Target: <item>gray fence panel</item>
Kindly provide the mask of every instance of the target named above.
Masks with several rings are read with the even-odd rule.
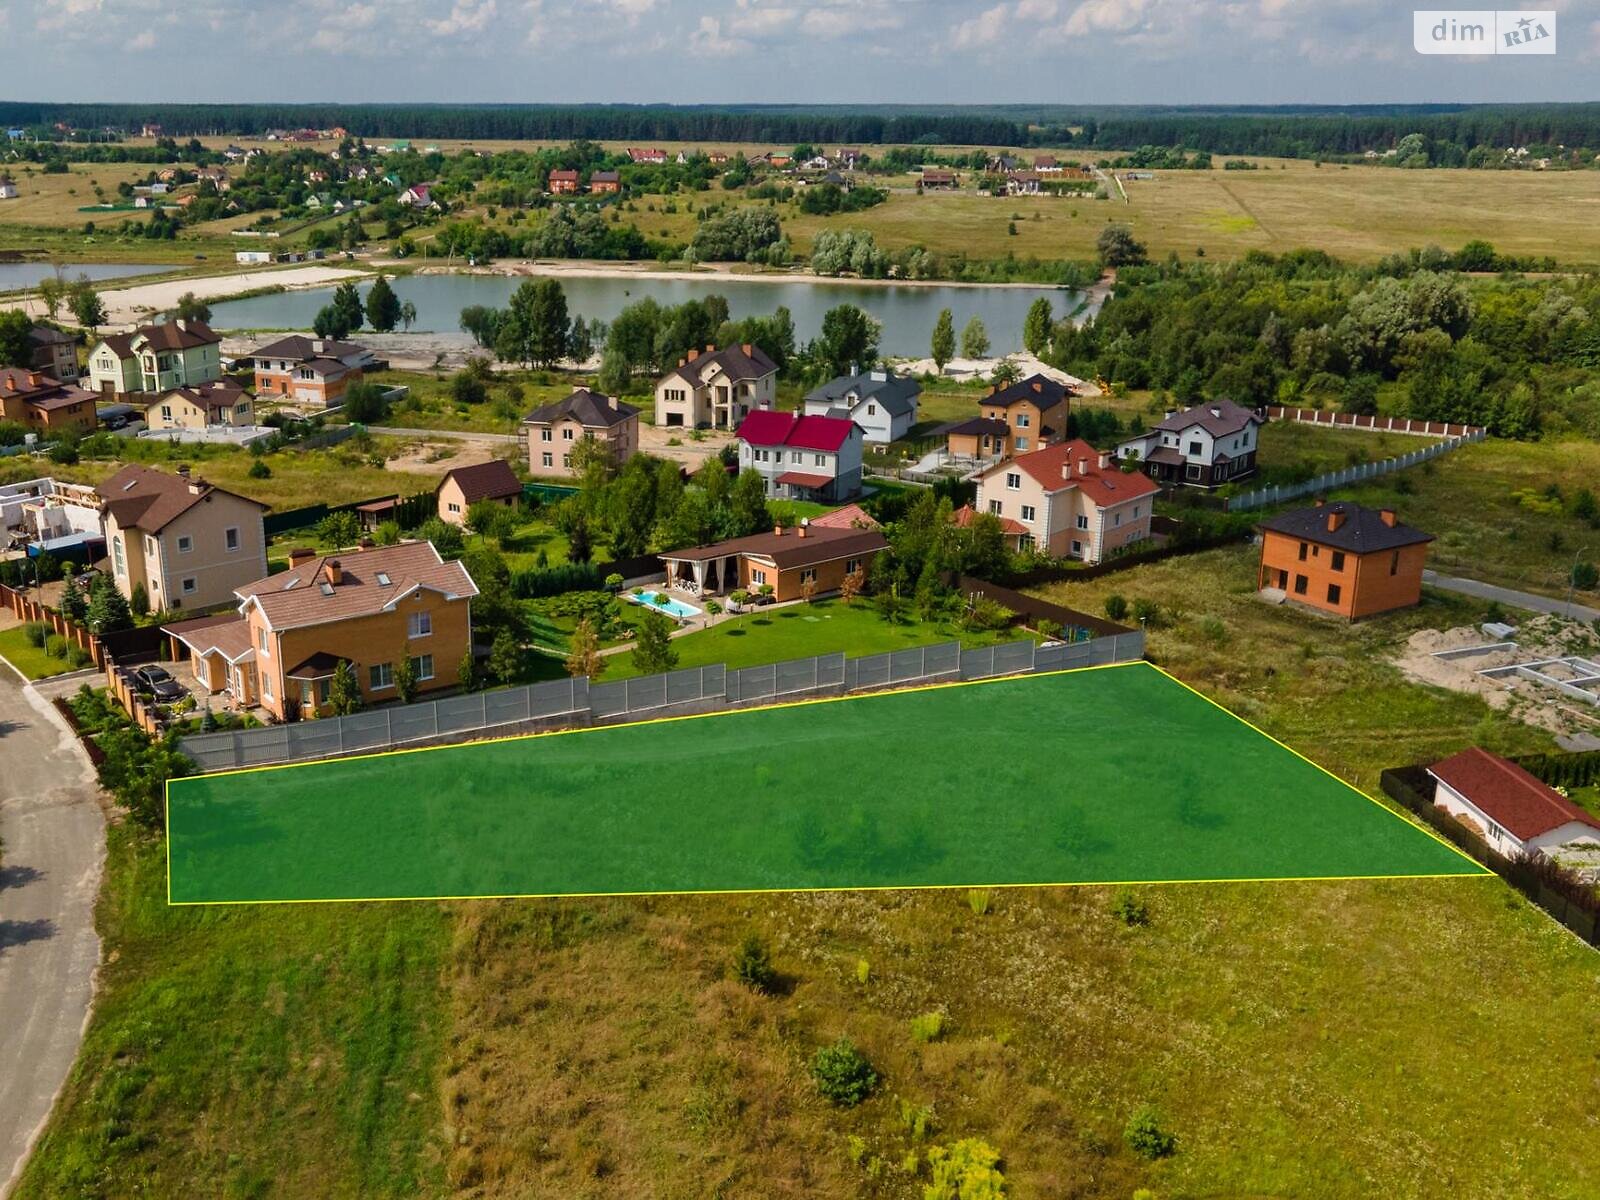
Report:
[[[820,656],[817,661],[818,667],[818,686],[826,688],[841,688],[845,682],[845,673],[846,655],[841,652],[836,654]]]
[[[993,674],[993,647],[980,647],[961,651],[960,666],[961,677],[968,680],[985,678]]]
[[[628,702],[627,691],[627,681],[614,681],[609,683],[591,684],[589,691],[589,703],[592,714],[596,717],[606,717],[619,715],[627,711]]]
[[[528,690],[525,686],[504,690],[484,693],[485,722],[488,727],[509,724],[529,720],[531,715]]]
[[[380,749],[389,744],[390,717],[386,709],[374,712],[353,714],[339,719],[345,751]]]
[[[817,658],[784,661],[774,665],[774,691],[776,695],[786,695],[815,689],[818,685]]]
[[[438,731],[435,706],[432,702],[388,709],[390,720],[390,738],[392,745],[436,736]]]
[[[761,666],[741,669],[738,673],[740,698],[745,701],[769,698],[776,694],[776,663]]]
[[[290,757],[292,752],[292,743],[290,739],[290,728],[286,726],[270,726],[258,731],[258,736],[247,739],[242,739],[238,742],[240,767],[284,761]]]
[[[886,653],[853,660],[856,670],[856,687],[861,690],[886,686],[891,680],[891,655]]]
[[[486,692],[453,697],[436,702],[435,709],[439,733],[461,732],[485,726]]]
[[[925,667],[926,657],[925,648],[917,647],[893,652],[889,656],[889,674],[890,682],[895,683],[903,682],[924,677],[926,673]]]
[[[936,676],[956,673],[960,671],[961,647],[959,642],[948,642],[925,647],[924,671],[927,676]]]
[[[663,678],[665,695],[664,703],[670,705],[678,705],[698,702],[702,697],[702,673],[700,668],[688,668],[667,673]]]
[[[287,727],[293,731],[293,758],[323,757],[340,753],[343,746],[341,718],[330,719],[319,719]]]

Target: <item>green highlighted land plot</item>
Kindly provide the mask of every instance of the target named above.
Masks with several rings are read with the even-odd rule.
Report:
[[[1478,865],[1147,664],[1126,665],[175,780],[168,791],[171,902],[198,903],[1448,875],[1482,874]]]

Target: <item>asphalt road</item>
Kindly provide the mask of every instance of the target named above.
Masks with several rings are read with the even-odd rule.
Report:
[[[1600,610],[1575,603],[1570,606],[1565,601],[1488,584],[1469,579],[1439,574],[1425,569],[1422,580],[1428,585],[1534,612],[1567,616],[1577,620],[1590,621],[1600,620]]]
[[[73,1064],[89,1015],[101,947],[92,918],[105,852],[104,821],[90,764],[60,717],[40,695],[25,687],[9,665],[0,661],[0,883],[0,1198],[9,1193]]]

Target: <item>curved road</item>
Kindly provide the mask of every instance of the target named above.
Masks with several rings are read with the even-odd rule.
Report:
[[[46,699],[22,683],[8,663],[0,661],[0,858],[0,1198],[9,1193],[72,1067],[90,1011],[101,946],[92,919],[105,853],[104,821],[91,768],[72,734]]]

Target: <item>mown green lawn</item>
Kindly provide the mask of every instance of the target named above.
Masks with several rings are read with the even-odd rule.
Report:
[[[28,640],[26,627],[21,625],[0,632],[0,655],[30,680],[44,678],[64,673],[75,669],[63,659],[51,656],[43,649],[35,646]]]

